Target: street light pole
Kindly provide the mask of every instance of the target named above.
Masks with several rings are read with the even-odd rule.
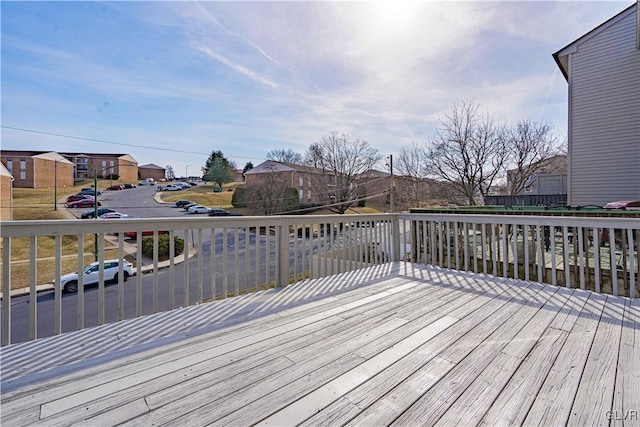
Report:
[[[393,156],[389,155],[390,178],[390,212],[394,214],[394,183],[393,162]]]
[[[185,171],[185,180],[188,180],[188,168],[193,165],[192,164],[188,164],[187,166],[186,164]]]
[[[94,219],[98,219],[98,205],[97,200],[98,196],[97,191],[97,170],[95,167],[94,170]],[[98,237],[97,233],[95,234],[94,235],[94,253],[95,257],[94,261],[98,262]]]

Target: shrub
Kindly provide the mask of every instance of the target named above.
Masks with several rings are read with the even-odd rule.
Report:
[[[236,207],[237,208],[243,208],[247,206],[246,195],[246,191],[245,187],[238,186],[235,190],[232,196],[232,201],[231,199],[232,206]]]
[[[166,235],[159,235],[158,238],[158,258],[166,258],[169,256],[169,252],[170,236]],[[153,257],[153,237],[152,236],[148,237],[144,237],[142,240],[142,251],[145,256],[149,257]],[[174,235],[174,250],[176,256],[182,254],[184,250],[184,240]]]

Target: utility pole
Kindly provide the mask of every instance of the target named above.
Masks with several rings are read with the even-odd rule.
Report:
[[[57,211],[57,163],[58,159],[54,159],[54,210]]]

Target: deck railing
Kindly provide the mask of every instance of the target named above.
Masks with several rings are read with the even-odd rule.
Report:
[[[2,346],[16,341],[11,336],[20,335],[19,340],[32,339],[200,303],[300,281],[387,262],[395,258],[393,245],[382,251],[379,243],[399,241],[391,236],[398,223],[393,215],[336,215],[326,216],[125,219],[109,220],[23,221],[5,222],[2,227]],[[40,298],[37,291],[42,283],[60,283],[61,276],[68,272],[83,271],[85,266],[94,260],[94,243],[99,264],[99,284],[86,290],[80,273],[77,294],[64,295],[60,286],[49,286],[48,298]],[[105,276],[104,261],[114,258],[131,260],[135,265],[134,274],[126,283],[122,266],[115,277]],[[11,293],[21,280],[28,289],[27,303],[13,308]],[[137,232],[136,243],[146,239],[152,250],[148,256],[143,253],[143,244],[134,244],[125,237],[125,232]],[[160,248],[169,246],[167,259],[162,261]],[[184,247],[184,255],[177,258],[179,246]],[[168,233],[167,242],[159,233]],[[112,280],[118,285],[105,286]]]
[[[448,268],[585,289],[638,298],[640,220],[625,218],[597,218],[399,213],[395,214],[261,217],[124,219],[116,220],[16,221],[2,223],[2,345],[89,327],[265,289],[393,261],[402,260]],[[60,286],[38,296],[38,285],[55,280],[59,284],[62,274],[81,270],[94,259],[94,239],[98,246],[99,280],[97,286],[85,289],[80,275],[77,294],[64,295]],[[107,287],[103,261],[113,258],[132,260],[136,274],[125,283],[123,269],[118,270],[116,284]],[[151,255],[144,255],[142,246],[125,239],[124,232],[136,232],[139,243],[149,231],[155,232],[146,243],[151,246]],[[10,296],[19,281],[28,289],[27,296]],[[181,242],[184,247],[184,263],[177,255]],[[167,260],[160,256],[162,246],[168,246]],[[168,243],[158,232],[168,232]],[[21,297],[25,303],[12,306]]]
[[[633,218],[606,218],[582,217],[428,214],[400,215],[400,220],[406,223],[403,227],[410,229],[406,243],[412,247],[408,260],[442,267],[526,280],[637,298],[640,293],[638,284],[640,257],[640,220]]]

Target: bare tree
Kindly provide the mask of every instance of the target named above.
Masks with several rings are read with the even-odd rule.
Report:
[[[380,160],[382,156],[365,141],[358,138],[354,139],[345,134],[339,135],[334,130],[309,147],[306,158],[312,160],[314,166],[322,171],[312,177],[312,187],[324,205],[333,212],[342,214],[357,201],[359,192],[358,183],[367,178],[376,162]]]
[[[519,195],[531,182],[535,175],[542,172],[552,173],[554,166],[552,162],[553,157],[560,153],[560,146],[558,137],[553,134],[553,128],[550,124],[534,122],[527,120],[521,120],[508,131],[507,138],[507,146],[509,153],[511,169],[507,173],[509,195]]]
[[[487,194],[502,172],[506,159],[507,152],[505,142],[505,132],[504,127],[496,123],[492,117],[487,114],[482,116],[478,111],[478,105],[472,101],[464,101],[454,105],[451,112],[442,120],[436,136],[432,142],[429,154],[430,164],[435,175],[446,182],[450,183],[453,190],[465,204],[475,205],[477,196]]]
[[[173,180],[175,177],[175,173],[173,167],[170,165],[166,165],[165,170],[165,178],[168,180]]]
[[[320,162],[322,155],[322,150],[320,146],[320,143],[316,142],[311,144],[309,148],[306,152],[304,158],[304,164],[311,167],[318,168],[320,167]]]
[[[269,160],[294,164],[303,164],[303,159],[302,155],[290,149],[275,149],[268,152],[266,156]]]
[[[422,202],[426,200],[427,196],[427,181],[425,178],[430,174],[432,162],[428,161],[428,151],[426,145],[421,145],[413,141],[409,147],[401,147],[398,154],[396,162],[396,173],[403,176],[404,180],[408,181],[409,185],[407,199],[413,206],[420,207]]]

